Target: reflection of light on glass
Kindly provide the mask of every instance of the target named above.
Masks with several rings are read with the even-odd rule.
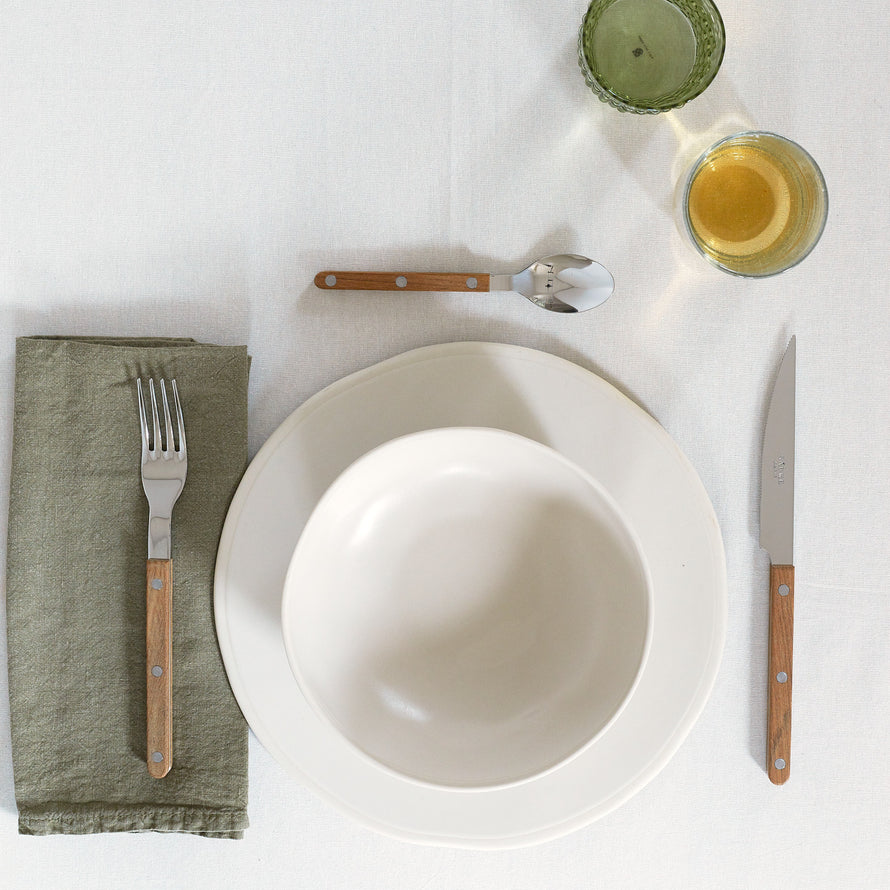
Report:
[[[711,270],[707,263],[696,254],[688,241],[684,230],[682,200],[686,173],[701,154],[716,142],[734,133],[756,128],[752,122],[736,113],[723,115],[704,131],[692,130],[684,124],[677,112],[670,112],[660,116],[671,125],[677,140],[677,148],[671,170],[671,179],[674,186],[671,245],[676,261],[676,273],[668,286],[662,290],[660,297],[651,304],[646,320],[653,327],[661,323],[670,311],[674,311],[689,292],[691,282]]]
[[[682,144],[683,140],[687,137],[690,131],[680,120],[678,116],[674,113],[667,113],[664,118],[671,126],[674,131],[679,143]]]
[[[693,130],[685,126],[676,113],[668,113],[663,116],[671,125],[678,143],[678,147],[672,168],[672,181],[677,182],[689,166],[710,146],[721,139],[734,133],[756,128],[751,121],[735,113],[723,115],[704,131]]]

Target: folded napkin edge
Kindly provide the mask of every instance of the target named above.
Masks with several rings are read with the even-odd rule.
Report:
[[[167,344],[195,343],[209,346],[214,344],[200,342],[191,337],[153,336],[98,335],[36,334],[16,336],[16,342],[33,341],[68,342],[102,345],[128,344],[139,345],[150,345],[154,343]]]
[[[79,804],[57,802],[40,805],[19,807],[18,831],[20,835],[43,836],[57,834],[69,834],[73,835],[114,832],[142,832],[187,833],[216,838],[240,839],[249,824],[246,808],[183,806],[151,806],[147,809],[134,805],[123,805],[94,802]]]

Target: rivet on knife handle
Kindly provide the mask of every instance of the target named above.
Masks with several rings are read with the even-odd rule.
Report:
[[[146,614],[147,734],[147,764],[149,773],[156,778],[162,778],[168,773],[172,764],[172,559],[148,559],[147,564]]]
[[[768,686],[767,731],[767,770],[769,778],[774,784],[783,784],[790,777],[791,753],[792,680],[794,590],[794,567],[790,565],[770,565]]]

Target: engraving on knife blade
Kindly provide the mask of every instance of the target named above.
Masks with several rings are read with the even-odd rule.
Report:
[[[784,456],[781,455],[773,461],[773,475],[776,480],[778,485],[783,485],[785,481],[785,469],[786,465]]]

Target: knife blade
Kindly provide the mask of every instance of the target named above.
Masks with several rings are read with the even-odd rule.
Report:
[[[767,732],[767,775],[774,784],[782,784],[790,778],[794,583],[793,535],[794,515],[795,398],[796,380],[796,337],[792,336],[781,363],[770,401],[764,433],[761,469],[760,544],[770,555],[768,674]]]

